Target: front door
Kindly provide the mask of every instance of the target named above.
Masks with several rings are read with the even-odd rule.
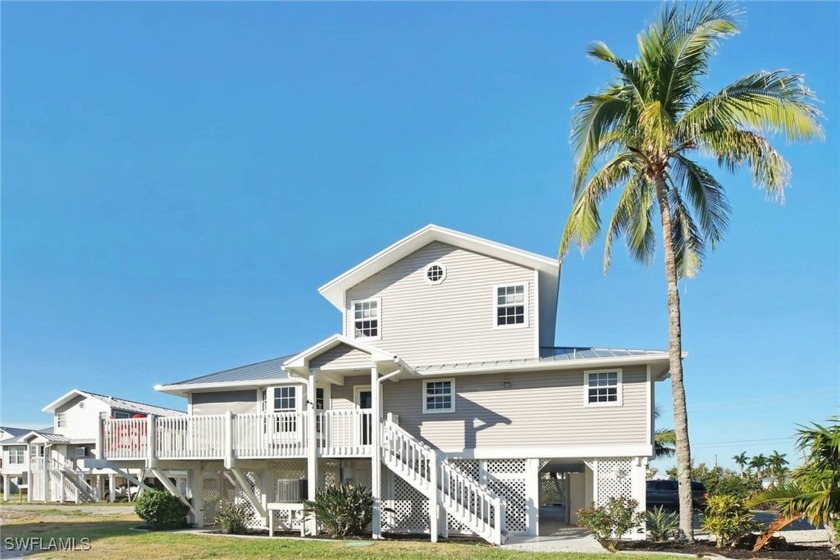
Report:
[[[372,441],[372,415],[363,415],[360,427],[361,432],[360,435],[361,445],[370,445]],[[358,408],[368,410],[372,409],[372,393],[370,389],[362,389],[357,392],[357,404]]]

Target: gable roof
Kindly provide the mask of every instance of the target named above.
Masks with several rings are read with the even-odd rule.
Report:
[[[283,366],[292,370],[297,370],[306,369],[310,360],[327,351],[338,346],[343,345],[359,350],[371,356],[371,362],[390,363],[395,363],[395,368],[401,366],[408,368],[397,356],[384,350],[366,344],[357,340],[349,338],[339,334],[335,334],[296,355],[289,357]]]
[[[173,383],[156,385],[154,389],[166,393],[183,395],[192,390],[209,389],[219,387],[251,386],[256,384],[294,382],[301,382],[297,380],[293,380],[283,368],[284,362],[296,355],[289,355],[250,364],[196,377]]]
[[[528,268],[535,269],[555,279],[559,277],[559,261],[554,259],[453,230],[430,224],[393,244],[320,287],[318,292],[339,309],[344,309],[344,294],[346,290],[430,243],[436,241],[524,266]]]
[[[54,433],[53,426],[48,428],[40,429],[13,429],[20,433],[12,437],[0,440],[0,445],[8,445],[25,444],[35,437],[41,437],[44,441],[51,442],[60,442],[65,438],[62,436],[56,436]],[[8,428],[0,428],[5,430]]]
[[[152,414],[162,416],[185,415],[183,411],[148,404],[76,389],[73,389],[58,399],[49,404],[42,409],[43,412],[53,412],[60,406],[74,398],[80,396],[97,400],[112,408],[140,414]]]
[[[0,426],[0,430],[1,430],[7,433],[13,438],[21,436],[26,434],[34,430],[33,428],[20,428],[14,427]]]

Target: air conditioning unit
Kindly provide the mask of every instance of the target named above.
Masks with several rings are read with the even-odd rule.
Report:
[[[307,479],[278,479],[276,482],[276,489],[275,498],[277,502],[294,503],[299,503],[308,498],[308,490]]]

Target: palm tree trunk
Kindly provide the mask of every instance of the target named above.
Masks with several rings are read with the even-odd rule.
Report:
[[[669,315],[669,360],[674,420],[674,427],[676,438],[677,477],[679,484],[679,510],[680,530],[689,541],[693,543],[693,513],[691,487],[691,460],[688,429],[688,423],[682,363],[680,303],[675,255],[672,238],[672,225],[665,181],[661,177],[656,180],[656,195],[660,209],[667,285],[667,299]]]

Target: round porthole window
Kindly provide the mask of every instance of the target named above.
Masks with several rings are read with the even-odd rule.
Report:
[[[434,285],[442,283],[446,277],[446,270],[445,266],[441,263],[432,263],[426,267],[426,279],[428,283]]]

